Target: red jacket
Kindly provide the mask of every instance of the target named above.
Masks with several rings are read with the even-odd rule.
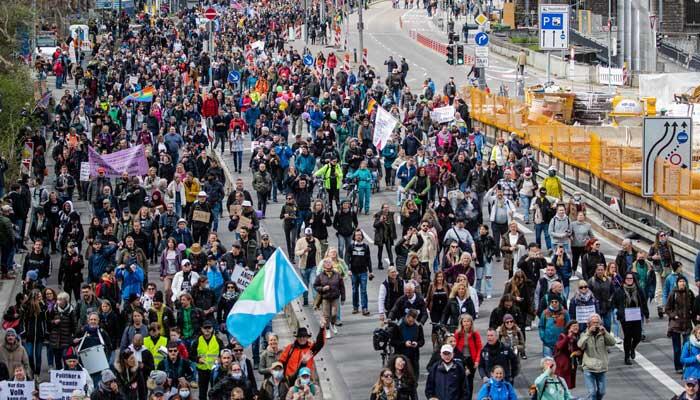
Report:
[[[244,119],[239,117],[240,118],[235,118],[231,120],[229,127],[231,130],[235,130],[238,127],[241,131],[243,133],[247,132],[248,128],[246,123]]]
[[[202,116],[207,117],[213,117],[217,115],[218,113],[218,109],[219,105],[217,100],[213,98],[206,98],[203,103],[201,110]]]
[[[335,55],[334,54],[330,54],[328,57],[326,64],[329,69],[333,69],[336,68],[337,64],[337,59]]]
[[[469,336],[468,340],[469,352],[473,361],[474,361],[475,365],[478,365],[480,360],[480,355],[482,347],[482,343],[480,335],[478,331],[473,331]],[[458,330],[455,334],[456,344],[456,348],[461,352],[463,352],[465,344],[465,336],[462,330]]]

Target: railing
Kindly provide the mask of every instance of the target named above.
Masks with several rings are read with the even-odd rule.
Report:
[[[431,39],[428,37],[419,33],[414,30],[409,30],[409,37],[416,41],[420,44],[426,47],[443,55],[447,55],[447,45],[438,41]]]
[[[528,105],[518,100],[487,93],[470,87],[471,108],[470,117],[506,132],[514,132],[523,137],[535,148],[579,169],[589,172],[600,180],[631,194],[641,197],[642,167],[642,145],[625,142],[624,138],[604,137],[595,132],[596,127],[578,127],[562,124],[546,116],[530,112]],[[678,195],[655,195],[651,198],[663,208],[695,224],[700,223],[700,172],[695,169],[699,155],[693,154],[694,164],[685,169],[670,170],[668,165],[658,165],[654,172],[660,179],[655,179],[655,193],[686,193]],[[688,187],[681,187],[687,183]]]

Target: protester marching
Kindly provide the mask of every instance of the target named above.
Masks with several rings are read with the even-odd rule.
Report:
[[[51,58],[36,60],[37,75],[56,75],[56,95],[43,97],[32,114],[39,127],[28,130],[21,143],[31,152],[31,165],[6,187],[0,218],[1,279],[20,279],[21,289],[2,317],[4,335],[0,347],[0,397],[8,399],[323,399],[317,354],[336,343],[348,314],[381,324],[367,334],[383,361],[365,365],[373,383],[370,399],[570,399],[581,374],[589,400],[605,397],[610,348],[620,344],[626,366],[634,363],[654,304],[659,318],[667,318],[674,366],[686,389],[678,399],[696,399],[700,370],[700,305],[664,231],[646,252],[623,241],[618,254],[606,259],[589,221],[580,192],[567,197],[555,167],[540,166],[529,146],[515,133],[491,144],[469,116],[468,100],[451,79],[439,90],[429,77],[415,94],[406,82],[409,63],[388,58],[385,69],[362,64],[345,67],[334,51],[293,47],[306,12],[310,45],[330,43],[335,22],[348,16],[339,8],[273,0],[259,3],[222,0],[164,15],[114,13],[89,26],[95,45],[75,60],[59,47]],[[271,320],[295,300],[318,318],[318,331],[299,326],[287,344],[273,330]],[[520,374],[527,359],[537,360],[538,375],[527,381]],[[275,244],[263,225],[277,223],[284,241]],[[211,30],[202,15],[209,5],[217,12]],[[521,227],[532,227],[536,238],[529,243]],[[367,288],[375,277],[381,283],[377,293]],[[8,155],[2,155],[0,173],[5,174]],[[477,329],[476,320],[488,321],[488,329]],[[508,278],[495,279],[500,267]]]

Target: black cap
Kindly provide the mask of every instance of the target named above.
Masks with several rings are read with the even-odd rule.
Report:
[[[206,328],[209,327],[207,328],[212,328],[213,326],[212,322],[210,321],[212,320],[205,320],[203,324],[202,323],[202,327]]]
[[[296,338],[303,337],[310,337],[310,335],[306,327],[299,327],[295,335]]]

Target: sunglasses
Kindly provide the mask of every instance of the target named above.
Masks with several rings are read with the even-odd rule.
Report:
[[[509,321],[505,321],[505,324],[511,324],[515,322],[511,320],[510,320]]]
[[[237,353],[241,353],[245,350],[241,349],[234,349],[233,352]]]
[[[393,375],[391,374],[383,374],[382,377],[385,378],[393,378]]]
[[[586,289],[589,287],[587,286],[581,286],[578,288],[582,289]]]
[[[233,286],[227,286],[227,289],[235,289],[235,287]]]
[[[169,352],[167,353],[178,353],[178,350],[176,349],[172,349],[167,351]]]

